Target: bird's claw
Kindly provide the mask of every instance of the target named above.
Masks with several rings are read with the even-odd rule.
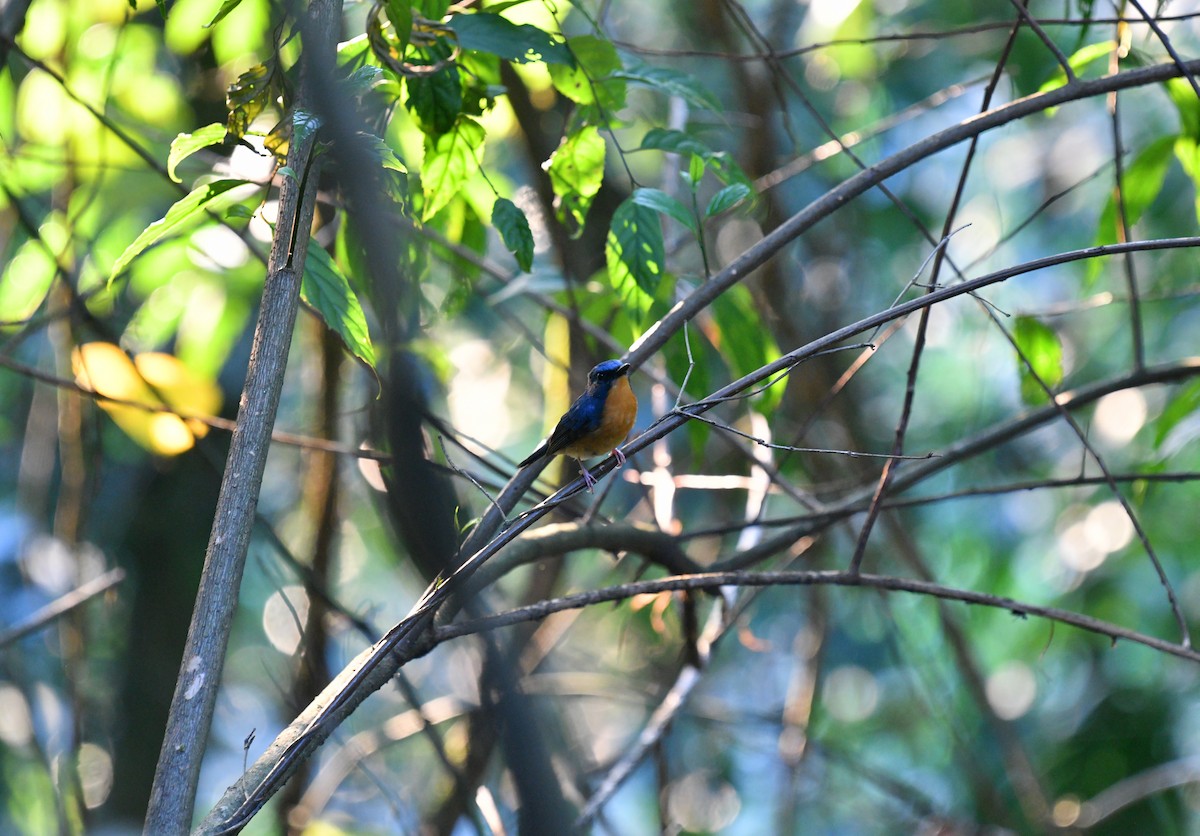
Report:
[[[586,490],[590,493],[594,492],[594,487],[597,483],[597,480],[583,464],[582,462],[579,462],[581,473],[585,483]]]
[[[612,452],[617,461],[618,465],[624,465],[626,462],[626,456],[619,447],[615,447]]]

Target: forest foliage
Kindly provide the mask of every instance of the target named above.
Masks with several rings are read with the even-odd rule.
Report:
[[[1200,574],[1193,564],[1200,398],[1195,263],[1200,202],[1200,8],[1194,3],[953,4],[942,0],[374,2],[36,0],[0,14],[0,247],[0,473],[0,831],[30,833],[139,828],[169,793],[202,832],[567,832],[866,833],[1094,828],[1099,832],[1187,832],[1196,829]],[[228,600],[237,605],[214,677],[211,731],[190,754],[200,785],[163,789],[169,705],[192,696],[184,650],[202,566],[224,540],[217,494],[234,483],[225,458],[253,421],[274,431],[261,489],[234,499],[257,513]],[[515,472],[600,360],[627,359],[641,406],[623,467],[606,458],[593,494],[567,458]],[[284,334],[277,412],[254,413],[247,378],[280,327],[264,293],[294,272],[300,317]],[[338,33],[313,26],[320,7],[342,23]]]

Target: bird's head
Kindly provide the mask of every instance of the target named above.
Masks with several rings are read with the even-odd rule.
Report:
[[[630,369],[630,365],[614,359],[603,362],[597,365],[589,372],[588,379],[589,385],[608,384],[626,375]]]

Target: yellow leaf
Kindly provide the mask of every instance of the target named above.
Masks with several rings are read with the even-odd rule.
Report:
[[[72,366],[79,384],[113,400],[100,399],[98,403],[121,429],[141,446],[159,455],[174,456],[189,450],[198,438],[207,434],[208,426],[195,418],[212,416],[220,409],[222,399],[220,390],[213,381],[198,377],[172,355],[154,352],[136,355],[132,360],[116,345],[102,341],[77,346],[72,355]],[[166,406],[175,412],[152,411]]]

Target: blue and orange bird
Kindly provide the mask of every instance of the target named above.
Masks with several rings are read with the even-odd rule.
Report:
[[[592,490],[597,481],[583,464],[583,460],[611,451],[619,464],[624,464],[625,456],[617,446],[630,431],[637,415],[637,400],[628,382],[629,364],[616,360],[609,360],[596,365],[589,373],[587,387],[561,418],[551,435],[529,456],[517,466],[524,467],[542,458],[561,454],[576,458],[588,490]]]

